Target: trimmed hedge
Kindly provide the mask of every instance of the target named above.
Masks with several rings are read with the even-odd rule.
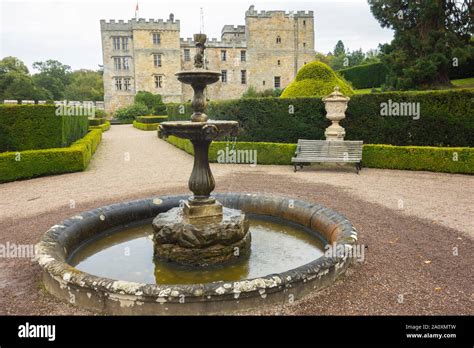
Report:
[[[20,152],[8,152],[0,153],[0,182],[5,182],[47,175],[81,171],[86,169],[101,140],[102,132],[100,129],[92,129],[86,136],[72,144],[71,146],[63,148],[56,148],[36,150],[28,150]]]
[[[137,121],[133,121],[133,127],[134,127],[140,130],[149,131],[157,131],[157,126],[158,128],[159,123],[142,123]]]
[[[354,88],[359,89],[379,87],[385,82],[386,77],[388,73],[388,70],[384,64],[380,63],[373,63],[371,64],[361,65],[344,69],[336,71],[345,79],[350,82]]]
[[[405,146],[375,145],[369,144],[363,146],[363,167],[406,170],[422,170],[436,172],[474,174],[474,148],[456,148]],[[296,148],[296,144],[237,142],[235,150],[257,150],[257,164],[268,164],[291,165],[291,159],[294,155]],[[191,142],[186,139],[182,139],[171,136],[165,139],[173,145],[193,155],[193,148]],[[225,149],[228,144],[225,142],[213,142],[210,147],[209,154],[209,159],[212,163],[217,161],[217,151]]]
[[[237,142],[235,146],[235,150],[257,150],[257,164],[276,164],[281,165],[286,164],[290,164],[296,150],[296,144],[271,143],[259,142]],[[220,150],[226,151],[226,147],[228,147],[227,151],[231,151],[231,144],[224,142],[212,142],[209,149],[209,162],[217,162],[218,154]],[[193,147],[190,141],[187,139],[178,138],[174,136],[169,136],[166,141],[190,154],[194,154]]]
[[[336,74],[329,66],[322,62],[318,61],[314,61],[303,66],[298,72],[296,78],[284,90],[281,95],[281,98],[306,97],[323,97],[333,92],[335,87],[338,86],[341,92],[346,95],[351,95],[354,93],[351,87],[341,76]]]
[[[109,121],[106,121],[106,122],[100,125],[96,126],[91,126],[90,125],[89,130],[95,129],[99,129],[103,131],[102,132],[108,131],[110,129],[111,125]]]
[[[136,117],[136,121],[140,123],[150,124],[159,123],[160,123],[167,120],[168,118],[169,117],[165,115],[163,116],[142,116]]]
[[[88,129],[88,116],[56,116],[56,107],[53,105],[0,105],[0,152],[9,151],[21,151],[25,150],[64,147],[68,146],[85,135]]]
[[[384,64],[380,63],[367,64],[339,70],[337,72],[348,81],[350,82],[354,88],[359,89],[379,87],[386,82],[386,77],[390,71],[388,69]],[[457,67],[450,65],[448,73],[450,80],[469,78],[470,77],[474,77],[474,57],[471,57],[464,62],[459,64]]]
[[[370,144],[386,144],[404,146],[443,146],[474,147],[474,102],[474,89],[419,92],[396,92],[354,95],[349,102],[346,117],[340,124],[346,129],[346,140],[361,140]],[[239,141],[256,141],[286,143],[296,143],[298,139],[325,139],[324,131],[331,123],[325,118],[326,113],[321,98],[251,98],[235,100],[210,102],[207,111],[210,118],[220,120],[238,120],[240,126]],[[420,119],[416,120],[406,116],[380,116],[381,104],[390,101],[398,102],[420,103]],[[190,114],[186,114],[187,120]]]
[[[92,126],[98,126],[103,124],[107,121],[106,120],[105,118],[89,118],[89,127]]]
[[[437,172],[474,174],[474,148],[463,148],[459,147],[455,148],[437,147],[403,146],[379,145],[364,145],[363,150],[363,166],[367,167],[393,169],[408,170],[423,170]]]

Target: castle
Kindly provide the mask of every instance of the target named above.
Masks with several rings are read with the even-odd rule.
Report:
[[[220,71],[222,76],[220,81],[208,87],[208,95],[215,99],[238,99],[251,85],[258,91],[269,89],[284,88],[292,81],[301,67],[314,59],[314,19],[313,12],[256,11],[251,5],[245,14],[245,26],[225,25],[222,30],[221,40],[211,39],[206,43],[206,61],[210,70]],[[193,39],[180,39],[180,23],[171,13],[168,20],[134,19],[126,22],[121,20],[100,21],[101,27],[104,74],[104,99],[106,112],[113,112],[119,108],[132,104],[136,92],[142,90],[162,95],[165,102],[186,102],[192,98],[192,88],[179,82],[174,75],[178,71],[192,69],[195,49]]]

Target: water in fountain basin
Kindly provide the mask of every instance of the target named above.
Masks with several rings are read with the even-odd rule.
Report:
[[[85,244],[74,253],[69,263],[82,271],[98,276],[122,280],[155,284],[181,284],[204,283],[222,280],[227,281],[234,281],[263,276],[274,273],[279,273],[295,268],[312,261],[323,255],[324,250],[322,241],[311,235],[301,227],[281,221],[255,216],[249,216],[250,229],[252,236],[251,254],[248,258],[235,264],[199,269],[153,260],[152,228],[149,223],[139,227],[132,228],[111,234]]]

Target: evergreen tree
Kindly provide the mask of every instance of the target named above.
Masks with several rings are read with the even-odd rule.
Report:
[[[371,11],[382,27],[394,29],[394,38],[392,42],[381,46],[382,61],[390,70],[387,83],[390,87],[398,89],[427,88],[450,85],[448,74],[449,67],[466,62],[468,57],[473,55],[474,46],[469,44],[473,29],[471,16],[473,12],[472,0],[370,0]]]

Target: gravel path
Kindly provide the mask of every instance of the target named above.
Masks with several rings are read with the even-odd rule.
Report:
[[[296,197],[326,205],[346,215],[360,232],[360,242],[368,247],[365,262],[351,268],[345,278],[325,290],[289,306],[266,309],[263,314],[473,314],[474,289],[473,282],[474,247],[472,214],[473,178],[468,176],[430,173],[364,169],[359,176],[345,168],[336,168],[322,171],[313,166],[295,174],[290,166],[269,166],[223,165],[214,164],[213,169],[217,182],[216,191],[266,192]],[[0,185],[0,243],[35,244],[49,227],[78,212],[114,202],[162,194],[187,192],[186,184],[192,167],[192,157],[156,138],[156,133],[138,131],[129,126],[113,126],[104,138],[88,170],[84,172],[46,177]],[[39,267],[28,259],[0,259],[0,314],[91,314],[60,302],[46,294],[41,288]],[[398,199],[403,199],[403,209],[399,209]]]
[[[120,199],[123,195],[152,193],[159,189],[170,188],[186,184],[192,168],[192,157],[162,140],[157,139],[155,132],[138,131],[129,125],[111,127],[110,131],[104,133],[103,139],[87,171],[14,182],[0,185],[0,219],[34,216],[45,211],[57,209],[68,209],[72,206],[81,207],[86,203],[97,198]],[[437,173],[370,169],[363,169],[360,175],[354,174],[353,168],[332,167],[322,170],[317,166],[307,167],[294,174],[291,166],[260,166],[212,164],[212,170],[219,184],[219,179],[227,176],[251,174],[268,175],[283,175],[299,182],[312,183],[321,183],[341,188],[345,191],[363,200],[379,204],[391,209],[399,210],[404,214],[426,218],[434,223],[457,229],[474,237],[474,220],[469,218],[474,216],[474,206],[471,201],[474,196],[474,176]],[[226,189],[238,191],[239,187],[230,182]]]

